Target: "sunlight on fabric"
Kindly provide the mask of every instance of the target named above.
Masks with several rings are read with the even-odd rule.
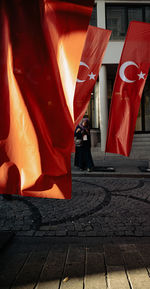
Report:
[[[36,197],[51,198],[65,199],[65,197],[63,193],[59,187],[55,184],[53,184],[50,189],[41,191],[35,191],[29,190],[31,191],[25,190],[24,189],[23,195],[25,196],[34,197],[32,196]]]
[[[20,170],[21,180],[21,191],[24,187],[25,181],[25,177],[24,170],[22,169]]]
[[[72,75],[70,69],[70,65],[68,62],[66,54],[62,43],[59,44],[58,53],[58,61],[60,73],[61,78],[62,82],[63,90],[64,90],[64,94],[66,98],[67,105],[73,120],[74,120],[73,109],[73,101],[75,88],[75,84],[73,82]]]
[[[25,104],[18,85],[13,72],[13,66],[12,53],[10,44],[8,44],[8,54],[7,65],[8,77],[10,109],[10,129],[8,137],[6,140],[6,151],[9,158],[17,167],[21,173],[21,188],[24,189],[29,186],[33,185],[41,173],[41,165],[37,137],[31,120]]]

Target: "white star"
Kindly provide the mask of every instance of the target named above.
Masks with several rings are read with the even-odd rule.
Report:
[[[140,74],[136,74],[139,76],[139,80],[142,79],[144,79],[145,74],[144,72],[143,74],[141,70]]]
[[[90,80],[92,79],[95,80],[96,73],[95,76],[92,71],[89,75],[88,73],[89,79]]]

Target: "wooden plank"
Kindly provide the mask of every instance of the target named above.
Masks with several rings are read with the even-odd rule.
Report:
[[[123,260],[120,249],[119,245],[111,244],[106,244],[108,245],[104,245],[104,247],[105,261],[107,266],[123,266]]]
[[[138,244],[137,247],[138,251],[141,256],[146,267],[149,273],[150,276],[150,244]]]
[[[66,262],[63,276],[61,284],[60,289],[83,289],[83,284],[85,260],[85,248],[81,247],[74,247],[72,246],[69,248],[68,255]]]
[[[123,252],[129,252],[127,253],[131,252],[129,253],[137,252],[138,251],[136,245],[134,244],[120,244],[119,247],[120,247],[120,251]]]
[[[32,252],[27,261],[20,272],[12,286],[11,289],[33,289],[37,282],[41,271],[45,262],[48,252],[48,248],[45,248],[45,250],[41,250],[33,252]]]
[[[130,289],[129,282],[128,282],[124,267],[122,266],[108,266],[107,269],[107,275],[108,289],[110,288],[113,289]]]
[[[98,251],[99,250],[91,252],[93,251],[87,249],[86,259],[85,276],[85,289],[99,289],[101,288],[106,289],[107,287],[105,275],[106,275],[104,262],[104,258],[103,253],[102,253]]]
[[[85,247],[83,246],[78,245],[80,246],[73,245],[75,246],[71,245],[69,248],[69,250],[67,258],[67,264],[72,263],[72,262],[75,263],[84,262],[85,258]]]
[[[135,289],[142,289],[140,288],[149,289],[150,287],[150,279],[148,275],[148,273],[145,267],[142,259],[139,255],[138,252],[134,251],[136,252],[124,252],[123,255],[126,269],[127,269],[128,278],[132,288]]]
[[[40,274],[40,279],[36,287],[36,289],[58,289],[59,287],[60,281],[62,277],[65,261],[66,258],[67,248],[66,249],[52,248],[52,249],[49,253],[46,261],[43,268],[41,275]]]
[[[16,251],[14,251],[10,252],[8,248],[8,251],[0,255],[0,289],[9,288],[10,288],[10,286],[14,280],[16,276],[21,269],[27,259],[29,255],[29,253],[19,253]]]
[[[105,259],[107,271],[107,282],[108,288],[115,289],[128,289],[130,288],[129,285],[124,267],[124,263],[121,252],[119,244],[118,245],[114,244],[106,244],[108,245],[104,245],[104,249]]]
[[[0,251],[6,244],[7,246],[8,242],[10,242],[13,237],[14,237],[14,233],[13,232],[1,231],[0,232]]]

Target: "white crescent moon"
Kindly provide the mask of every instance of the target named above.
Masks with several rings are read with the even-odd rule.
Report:
[[[80,66],[84,66],[88,68],[89,70],[89,67],[86,63],[81,61],[80,64]],[[77,81],[75,81],[81,83],[87,81],[85,80],[81,80],[77,78]]]
[[[119,72],[120,77],[124,82],[131,83],[135,82],[137,80],[129,80],[125,75],[125,70],[127,67],[132,65],[137,67],[138,69],[138,66],[135,62],[131,61],[126,61],[128,62],[124,62],[121,66]]]

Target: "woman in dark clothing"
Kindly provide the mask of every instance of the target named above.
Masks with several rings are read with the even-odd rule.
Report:
[[[93,169],[94,165],[91,153],[91,143],[90,128],[89,121],[86,117],[85,119],[83,119],[82,125],[83,129],[82,133],[83,139],[83,159],[84,167],[89,171],[91,171]]]
[[[75,166],[81,168],[79,169],[83,170],[83,156],[82,158],[83,152],[83,142],[82,131],[82,127],[81,123],[76,127],[75,134],[75,160],[74,164]]]
[[[77,127],[75,131],[75,136],[76,140],[75,142],[76,146],[75,157],[75,166],[79,167],[81,170],[86,169],[89,171],[90,171],[93,169],[94,165],[91,153],[91,142],[90,131],[89,120],[86,118],[82,120],[82,122]],[[80,144],[77,144],[77,142],[80,142]],[[81,141],[78,141],[79,140]]]

